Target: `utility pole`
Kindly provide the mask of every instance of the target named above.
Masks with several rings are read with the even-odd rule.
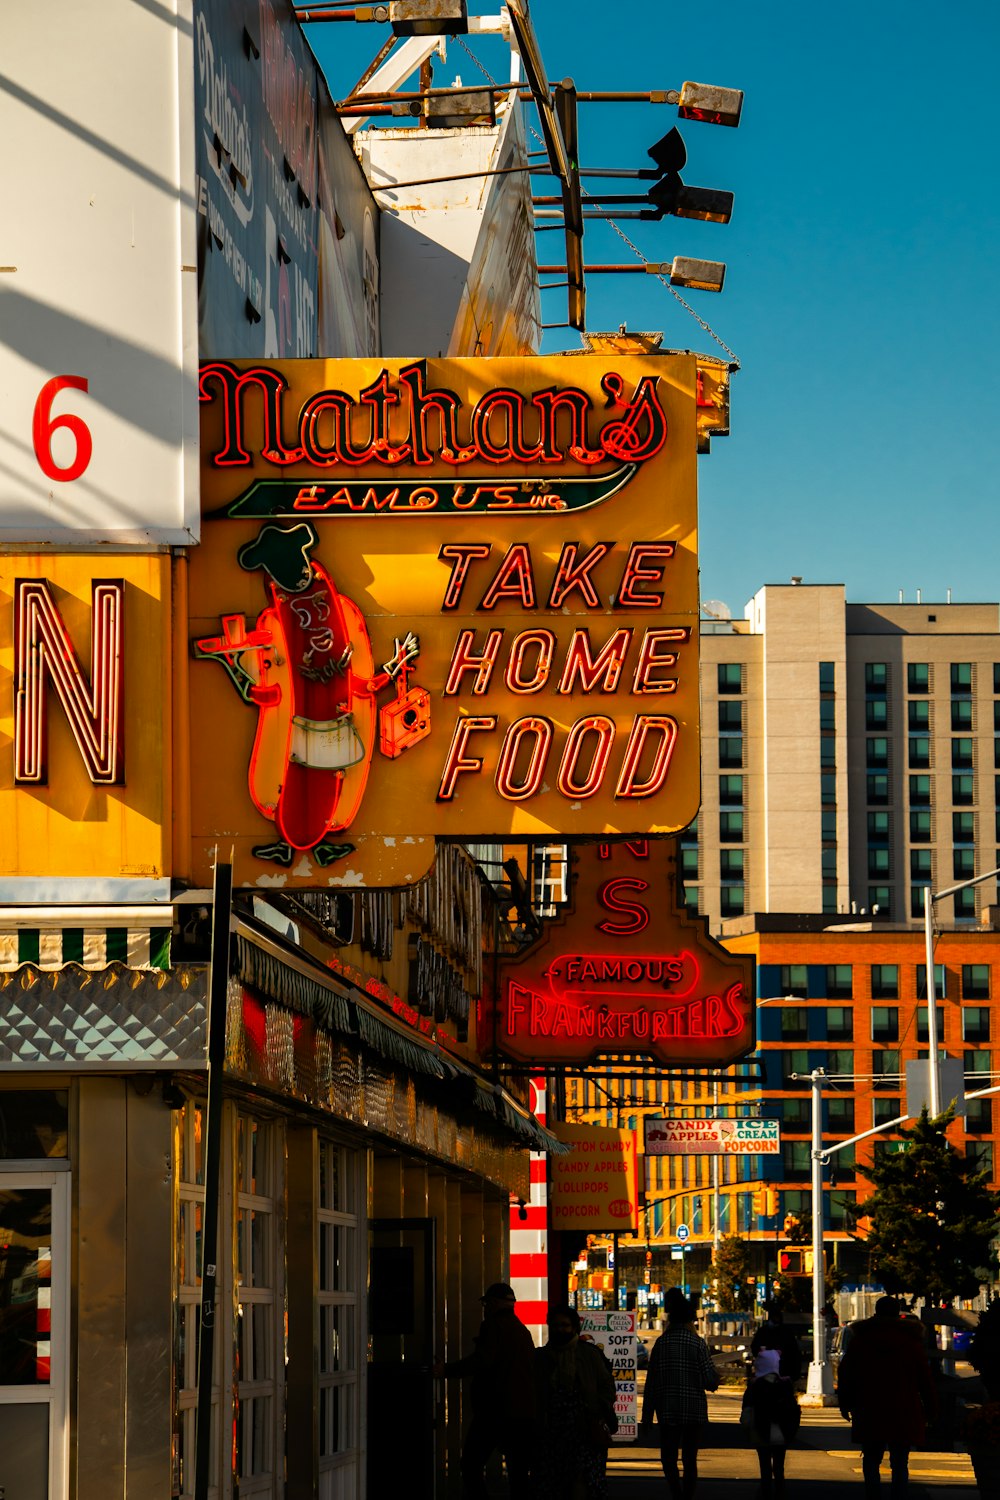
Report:
[[[811,1151],[813,1289],[813,1352],[807,1375],[806,1404],[824,1406],[834,1404],[831,1368],[826,1358],[825,1313],[825,1273],[823,1243],[823,1174],[824,1156],[822,1146],[822,1089],[827,1076],[821,1067],[810,1074],[812,1093],[812,1147]]]
[[[936,893],[932,893],[929,886],[925,888],[924,903],[925,949],[928,1026],[928,1088],[929,1110],[931,1117],[937,1117],[941,1112],[936,983],[934,958],[933,906],[939,901],[958,892],[1000,875],[999,868],[951,886]]]

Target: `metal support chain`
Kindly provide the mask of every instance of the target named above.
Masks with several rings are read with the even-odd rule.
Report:
[[[734,352],[713,329],[663,276],[657,273],[655,277],[699,325],[723,350],[729,358],[731,370],[735,372],[741,368],[741,362]],[[648,259],[629,238],[612,217],[605,220],[644,266],[651,264]],[[451,39],[458,43],[493,86],[501,87],[460,35]],[[528,123],[528,131],[538,143],[544,146],[543,137]],[[581,185],[582,194],[588,198],[593,196]]]

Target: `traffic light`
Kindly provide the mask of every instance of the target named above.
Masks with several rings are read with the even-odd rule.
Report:
[[[777,1214],[778,1210],[778,1193],[776,1189],[769,1187],[766,1191],[766,1203],[765,1212],[767,1216],[773,1216]]]
[[[729,224],[732,215],[735,194],[724,190],[691,187],[684,184],[679,174],[687,161],[686,147],[678,129],[674,127],[647,151],[660,175],[646,195],[653,211],[645,211],[640,217],[659,219],[669,214],[679,217]]]
[[[802,1267],[802,1260],[803,1252],[799,1250],[780,1250],[778,1256],[778,1271],[783,1275],[800,1274]]]
[[[760,1216],[764,1215],[766,1211],[766,1189],[760,1187],[754,1189],[752,1195],[752,1206],[754,1214]]]

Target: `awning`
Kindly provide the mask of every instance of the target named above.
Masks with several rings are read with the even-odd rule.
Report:
[[[362,991],[333,975],[301,953],[285,946],[272,930],[240,915],[234,917],[236,974],[243,983],[301,1015],[308,1016],[325,1029],[354,1039],[383,1059],[446,1085],[456,1106],[464,1106],[489,1117],[494,1124],[514,1135],[526,1149],[563,1155],[568,1149],[538,1123],[532,1114],[501,1086],[444,1051],[434,1039],[415,1032],[375,1005]]]

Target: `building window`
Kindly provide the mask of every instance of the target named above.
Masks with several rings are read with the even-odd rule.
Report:
[[[972,737],[952,738],[951,745],[951,764],[953,770],[967,769],[973,767],[973,751],[974,743]]]
[[[909,801],[912,806],[929,806],[931,801],[931,779],[929,775],[918,774],[909,776]]]
[[[682,897],[685,910],[692,915],[697,915],[699,912],[699,889],[696,885],[685,884],[682,888]]]
[[[819,689],[821,693],[835,693],[835,662],[819,662]]]
[[[899,1051],[893,1047],[882,1050],[873,1051],[873,1087],[880,1090],[889,1088],[898,1089],[900,1082],[900,1064]]]
[[[739,694],[742,689],[742,671],[740,663],[729,662],[717,664],[717,690],[719,694]]]
[[[984,1043],[990,1041],[990,1012],[988,1006],[962,1006],[962,1038],[967,1043]]]
[[[692,847],[682,847],[680,852],[681,856],[681,873],[685,879],[697,880],[699,871],[699,851],[698,846]]]
[[[976,914],[975,905],[975,888],[966,888],[955,893],[954,900],[954,916],[956,920],[973,920]]]
[[[1000,700],[994,702],[993,709],[993,722],[994,732],[1000,732]]]
[[[946,972],[944,964],[934,964],[934,972],[935,994],[937,998],[946,998]],[[916,994],[918,999],[927,999],[927,970],[925,964],[916,965]]]
[[[961,812],[952,814],[953,844],[973,843],[975,838],[975,819],[973,813]]]
[[[871,968],[871,992],[873,999],[898,999],[899,994],[898,983],[898,965],[880,964],[873,964]]]
[[[836,740],[833,734],[827,731],[821,731],[820,746],[820,768],[829,768],[836,766]],[[998,740],[998,754],[1000,754],[1000,740]]]
[[[867,851],[868,867],[869,878],[888,877],[890,872],[890,852],[887,848],[871,847]]]
[[[821,839],[824,843],[836,841],[837,833],[837,816],[835,811],[821,811]]]
[[[993,663],[993,690],[994,694],[1000,694],[1000,663]]]
[[[907,724],[910,732],[929,732],[929,702],[925,700],[917,700],[908,702],[907,711]]]
[[[744,779],[742,775],[727,774],[719,776],[719,801],[722,806],[742,806],[744,799]]]
[[[952,775],[952,804],[958,806],[965,806],[972,805],[974,801],[974,776],[969,774]]]
[[[869,769],[878,769],[887,768],[889,763],[889,743],[886,737],[868,737],[866,741],[866,764]]]
[[[989,1076],[992,1072],[992,1054],[988,1051],[980,1049],[973,1051],[966,1051],[964,1055],[964,1071],[973,1086],[966,1091],[973,1092],[980,1088],[988,1085],[982,1082],[983,1075]]]
[[[743,702],[726,700],[718,702],[718,725],[720,734],[732,734],[743,733]]]
[[[916,1031],[918,1044],[927,1044],[929,1041],[929,1031],[928,1006],[918,1006],[916,1013]]]
[[[984,1134],[993,1134],[993,1101],[989,1098],[975,1100],[971,1100],[966,1103],[966,1112],[964,1126],[967,1133]]]
[[[742,811],[721,811],[720,816],[720,841],[724,843],[739,843],[743,841],[744,835],[744,816]]]
[[[824,771],[821,775],[821,805],[826,806],[836,806],[836,775]]]
[[[910,909],[911,917],[915,918],[919,918],[923,917],[925,906],[926,886],[910,886]]]
[[[961,972],[962,976],[962,999],[967,1000],[990,1000],[990,966],[986,964],[963,964]]]
[[[950,668],[950,683],[952,696],[967,696],[972,694],[972,663],[951,663]]]
[[[977,1170],[986,1173],[991,1180],[993,1176],[994,1150],[992,1142],[982,1141],[965,1141],[965,1157],[974,1162]]]
[[[854,1052],[849,1049],[827,1049],[823,1063],[824,1070],[832,1077],[849,1077],[853,1074],[854,1066]]]
[[[867,831],[869,844],[888,844],[890,831],[889,816],[888,812],[876,811],[867,813]]]
[[[826,965],[826,995],[830,998],[844,997],[849,999],[853,994],[853,973],[852,966],[848,964]]]
[[[866,729],[870,731],[884,730],[888,724],[888,699],[883,698],[879,699],[868,699],[865,704]],[[830,704],[831,709],[836,705]]]
[[[971,697],[951,700],[951,728],[954,733],[959,733],[971,731],[973,722]]]
[[[810,1143],[804,1142],[787,1142],[782,1145],[783,1175],[788,1180],[805,1178],[810,1175],[811,1169]]]
[[[873,913],[877,912],[885,916],[891,915],[891,891],[887,885],[868,886],[868,906]]]
[[[729,884],[722,887],[720,893],[720,912],[723,917],[739,916],[745,914],[745,887],[741,884]]]
[[[802,1049],[791,1049],[780,1054],[782,1070],[782,1088],[792,1090],[801,1090],[809,1087],[808,1079],[802,1075],[807,1075],[810,1071],[808,1051]],[[793,1074],[800,1075],[797,1079]]]
[[[780,1033],[782,1041],[795,1041],[806,1040],[808,1035],[808,1011],[805,1007],[783,1006],[780,1012]]]
[[[725,848],[720,851],[721,875],[724,880],[742,880],[744,873],[744,849],[735,849]]]
[[[823,880],[821,895],[821,914],[836,914],[838,910],[838,889],[835,881]]]
[[[804,998],[808,997],[808,968],[806,964],[781,965],[779,972],[779,981],[782,995],[800,997]]]
[[[927,694],[929,690],[929,664],[912,662],[907,664],[907,689],[910,694]]]
[[[884,805],[890,802],[890,788],[889,777],[885,775],[867,775],[867,801],[869,805]]]
[[[820,699],[820,727],[822,731],[834,731],[836,726],[836,699]],[[885,719],[870,727],[884,727]]]
[[[975,848],[963,847],[953,848],[953,874],[956,881],[971,877],[975,874]]]
[[[899,1038],[899,1011],[897,1007],[874,1006],[871,1012],[871,1041],[885,1044],[897,1042]]]
[[[911,879],[915,881],[925,880],[929,882],[932,875],[932,854],[930,849],[910,849],[910,869]]]
[[[781,1100],[781,1114],[782,1122],[785,1128],[794,1130],[807,1128],[810,1123],[810,1102],[799,1097]]]
[[[930,843],[932,828],[930,811],[912,810],[909,815],[910,835],[911,843]]]
[[[928,736],[909,735],[908,740],[908,765],[912,768],[918,768],[929,767],[931,763],[931,742]]]
[[[318,1226],[319,1273],[316,1297],[319,1322],[319,1460],[321,1493],[326,1493],[325,1486],[345,1476],[345,1469],[334,1464],[335,1457],[357,1449],[360,1441],[358,1351],[360,1347],[360,1310],[358,1277],[359,1243],[357,1153],[331,1142],[319,1143]]]
[[[840,1042],[853,1040],[853,1012],[850,1007],[826,1007],[826,1037],[829,1042]]]
[[[836,881],[838,857],[836,847],[821,849],[821,871],[824,881]]]
[[[883,662],[867,662],[865,666],[865,687],[867,693],[883,694],[887,691],[888,673],[887,664]]]
[[[827,1101],[828,1121],[828,1130],[833,1134],[849,1135],[854,1133],[854,1100],[848,1097],[833,1096]],[[837,1158],[839,1162],[841,1153],[837,1153]]]
[[[743,742],[742,737],[724,736],[719,739],[718,744],[719,766],[727,768],[739,768],[743,766]]]
[[[885,1126],[892,1121],[898,1119],[902,1113],[901,1098],[897,1097],[882,1097],[873,1099],[872,1108],[872,1117],[873,1127]]]

